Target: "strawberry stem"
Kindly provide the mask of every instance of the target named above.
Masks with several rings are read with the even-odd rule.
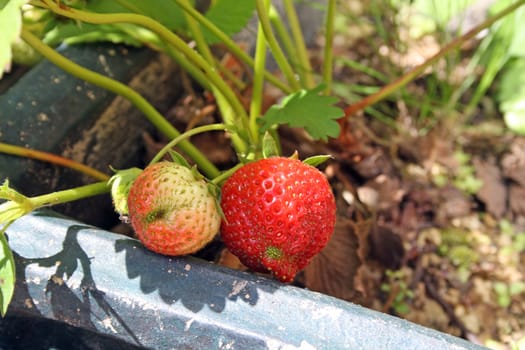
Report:
[[[250,117],[249,128],[252,137],[255,141],[255,144],[258,144],[259,136],[259,131],[257,123],[257,118],[261,116],[264,85],[263,75],[261,73],[265,70],[266,58],[266,42],[261,23],[259,21],[258,27],[255,52],[254,75],[252,89],[252,98],[250,104],[249,119]]]
[[[109,192],[110,188],[107,181],[105,181],[66,190],[59,191],[43,195],[32,197],[27,197],[20,195],[4,203],[0,204],[0,224],[8,223],[8,224],[29,213],[34,210],[47,206],[55,205],[73,201]],[[13,190],[3,187],[4,192],[8,191],[13,193]]]
[[[324,91],[325,95],[330,95],[332,90],[333,70],[333,50],[334,24],[335,16],[336,0],[328,0],[328,3],[325,20],[324,50],[323,67],[322,72],[324,85],[326,83],[326,87]]]
[[[282,44],[284,50],[288,56],[290,60],[291,65],[296,69],[298,68],[297,54],[295,48],[292,38],[285,24],[285,22],[276,8],[271,4],[268,14],[272,27],[275,31],[280,43]]]
[[[233,167],[223,172],[218,176],[211,180],[210,182],[218,186],[220,184],[231,176],[233,173],[244,165],[243,163],[238,163]]]
[[[271,24],[268,13],[269,4],[269,0],[256,0],[257,13],[259,17],[259,21],[262,27],[264,35],[277,64],[278,65],[294,91],[298,91],[301,87],[291,66],[283,52],[272,30]]]
[[[184,55],[187,60],[202,70],[211,83],[221,92],[232,107],[233,111],[238,117],[247,119],[246,111],[237,97],[213,67],[200,55],[187,45],[188,44],[177,35],[155,20],[149,17],[143,15],[130,13],[122,13],[104,14],[87,12],[71,8],[63,9],[51,0],[42,0],[50,10],[65,17],[93,24],[102,24],[131,23],[151,30]]]
[[[215,124],[211,124],[205,125],[191,129],[173,139],[162,148],[153,158],[148,165],[151,165],[160,161],[164,155],[168,153],[170,149],[174,148],[177,144],[189,138],[190,137],[200,133],[212,131],[218,131],[222,130],[226,131],[228,130],[232,131],[235,129],[233,128],[221,123],[217,123]]]
[[[63,56],[47,45],[26,29],[22,29],[21,34],[21,38],[51,62],[72,75],[113,92],[124,97],[134,104],[137,108],[143,112],[153,125],[154,125],[169,138],[177,137],[181,133],[170,123],[143,97],[134,90],[123,84],[115,80],[85,68],[75,63]],[[219,175],[219,170],[194,146],[187,141],[180,144],[180,148],[184,150],[202,169],[208,176],[213,177]]]
[[[28,198],[33,206],[33,210],[43,207],[65,203],[89,197],[106,193],[110,191],[110,188],[107,181],[103,181],[70,189],[55,192],[43,195]]]
[[[308,89],[314,87],[314,82],[312,74],[312,68],[310,62],[308,53],[300,23],[295,8],[293,0],[284,0],[283,2],[293,39],[295,46],[295,51],[297,54],[297,58],[299,62],[299,67],[298,72],[304,87]]]
[[[231,53],[243,62],[247,64],[251,67],[255,66],[254,59],[244,52],[233,40],[193,7],[187,5],[184,0],[172,0],[204,27],[212,33],[229,49]],[[267,81],[277,87],[282,91],[286,93],[293,93],[292,89],[281,81],[275,76],[265,70],[264,75]]]
[[[210,66],[215,68],[216,64],[212,53],[206,41],[197,21],[186,12],[185,16],[188,23],[188,26],[197,45],[197,49]],[[242,125],[248,123],[248,118],[241,118],[237,121],[235,120],[235,113],[233,108],[220,90],[216,86],[212,85],[210,88],[222,113],[222,118],[226,124],[236,124],[236,122],[240,123]],[[237,134],[232,134],[232,142],[237,152],[242,154],[246,152],[248,147],[242,138]],[[230,87],[227,84],[228,89],[240,104],[240,102],[238,98]],[[189,0],[182,0],[183,3],[189,6]],[[245,128],[249,128],[247,124]]]
[[[66,167],[83,173],[96,179],[104,181],[109,180],[109,175],[103,173],[93,168],[70,159],[50,153],[27,148],[23,147],[0,142],[0,152],[7,154],[19,156],[34,159],[51,163]]]
[[[163,51],[181,67],[183,72],[187,72],[200,86],[206,90],[211,90],[211,85],[208,80],[205,74],[197,67],[187,60],[185,56],[172,46],[168,45],[164,45],[162,48]]]

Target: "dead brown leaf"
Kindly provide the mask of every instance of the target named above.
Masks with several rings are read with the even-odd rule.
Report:
[[[233,255],[228,249],[224,248],[220,253],[218,259],[216,263],[219,265],[231,268],[232,269],[244,271],[249,270],[246,266],[241,263],[237,256]]]
[[[511,152],[505,155],[502,159],[501,163],[503,171],[503,175],[508,178],[509,178],[518,183],[525,188],[525,140],[519,139],[514,141],[511,147]]]
[[[434,216],[438,199],[435,191],[431,187],[418,185],[414,184],[412,189],[409,190],[403,199],[402,208],[398,220],[398,224],[401,230],[405,231],[416,230],[421,227],[428,225],[430,220]]]
[[[429,140],[420,141],[417,146],[422,154],[423,158],[422,163],[425,169],[429,170],[437,164],[440,164],[453,171],[459,166],[459,162],[454,155],[455,149],[454,143],[450,138],[443,135],[444,131],[442,130],[436,130],[429,134],[427,138]]]
[[[449,185],[439,189],[439,200],[435,215],[435,222],[443,226],[448,226],[452,219],[469,215],[472,209],[472,199],[456,187],[451,185]]]
[[[507,190],[503,182],[503,178],[500,170],[493,159],[491,160],[483,160],[478,157],[474,157],[472,162],[476,172],[476,177],[484,183],[476,195],[486,206],[486,210],[497,218],[501,218],[506,210],[507,194]]]
[[[333,235],[326,247],[314,258],[304,271],[304,284],[309,289],[340,298],[346,300],[350,300],[355,297],[356,293],[354,286],[354,278],[358,269],[362,262],[358,255],[359,244],[352,220],[342,217],[338,217]]]
[[[513,213],[517,216],[525,216],[525,188],[518,185],[512,184],[509,188],[509,206]]]
[[[370,232],[369,238],[370,246],[370,256],[380,262],[386,269],[395,270],[400,268],[404,255],[404,249],[401,237],[387,227],[375,225]]]

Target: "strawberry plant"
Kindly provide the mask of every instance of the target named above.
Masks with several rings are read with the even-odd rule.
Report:
[[[42,206],[76,200],[106,192],[111,192],[115,209],[123,219],[129,220],[137,236],[147,248],[165,255],[193,254],[215,238],[222,221],[225,242],[254,270],[263,270],[249,263],[251,257],[237,248],[235,241],[252,239],[228,229],[238,218],[232,216],[230,193],[222,197],[228,210],[223,216],[220,204],[222,183],[233,185],[232,175],[237,176],[267,161],[294,165],[283,175],[287,181],[280,198],[274,200],[288,206],[285,216],[294,218],[280,231],[281,239],[294,244],[267,246],[271,256],[282,255],[282,265],[263,265],[282,281],[289,282],[328,241],[335,223],[335,202],[328,182],[320,171],[298,160],[282,157],[278,131],[279,125],[304,128],[313,139],[324,140],[338,135],[340,125],[334,120],[343,116],[343,109],[334,106],[338,100],[329,94],[331,81],[317,79],[311,70],[298,21],[291,21],[291,35],[275,29],[275,24],[281,21],[269,0],[234,1],[226,0],[213,2],[207,11],[198,11],[190,0],[155,1],[147,5],[139,1],[45,1],[8,1],[1,9],[0,22],[10,25],[9,35],[0,41],[0,66],[8,68],[11,61],[11,46],[19,43],[73,75],[114,92],[130,100],[161,133],[171,140],[154,158],[144,170],[136,168],[119,170],[111,178],[66,159],[35,150],[29,154],[21,147],[14,145],[3,145],[2,151],[65,165],[94,176],[103,181],[78,188],[30,198],[12,189],[6,181],[0,191],[0,197],[7,200],[0,207],[4,263],[2,273],[5,283],[1,288],[4,314],[13,291],[14,263],[4,234],[14,220]],[[203,125],[181,133],[162,116],[146,99],[124,84],[74,63],[53,48],[59,44],[109,40],[130,45],[146,45],[171,57],[197,82],[212,93],[222,118],[222,123]],[[220,170],[188,139],[194,134],[221,130],[228,134],[239,163],[230,169]],[[237,60],[253,70],[252,92],[248,106],[244,105],[228,76],[212,53],[211,45],[221,42]],[[259,18],[255,52],[252,58],[232,40],[230,36],[245,25],[255,10]],[[264,84],[272,84],[282,91],[282,102],[263,110]],[[271,215],[271,222],[278,223],[282,219],[277,212],[262,213],[248,225],[261,228]],[[270,49],[285,80],[266,70],[266,51]],[[298,18],[292,1],[284,1],[287,18]],[[285,48],[289,55],[300,54],[291,61],[280,45],[283,39],[294,46]],[[331,76],[330,54],[326,55],[325,77]],[[332,26],[333,19],[331,15],[326,18],[327,29]],[[160,161],[167,154],[171,155],[173,161]],[[308,160],[316,164],[325,157]],[[329,1],[329,8],[333,9],[336,1]],[[188,37],[195,45],[195,49],[188,45]],[[259,252],[253,252],[253,260],[258,259]],[[257,202],[268,200],[266,195]],[[252,216],[248,209],[244,216]],[[260,230],[261,240],[266,234]]]
[[[116,210],[123,218],[129,219],[139,238],[146,247],[162,254],[177,255],[193,253],[204,246],[220,233],[227,247],[254,271],[270,272],[281,281],[288,282],[328,243],[335,224],[335,200],[325,176],[313,166],[329,158],[324,156],[310,158],[302,162],[295,155],[288,159],[282,154],[279,133],[281,125],[303,129],[313,141],[323,141],[338,137],[343,119],[384,98],[412,80],[441,57],[524,2],[518,2],[443,49],[439,54],[374,94],[344,109],[337,106],[338,99],[332,95],[332,38],[336,0],[327,0],[324,34],[326,42],[321,73],[315,74],[311,68],[293,0],[282,0],[290,26],[290,34],[283,27],[277,11],[269,0],[214,0],[206,11],[199,11],[191,0],[154,1],[124,0],[115,1],[5,0],[0,2],[0,69],[8,70],[13,56],[13,45],[22,45],[36,57],[41,56],[70,74],[128,99],[169,141],[144,170],[135,168],[118,170],[112,178],[66,159],[35,150],[31,152],[20,146],[0,144],[0,151],[61,164],[94,176],[101,181],[76,188],[28,198],[10,187],[7,179],[0,188],[0,198],[7,200],[0,205],[0,281],[0,310],[4,315],[14,290],[14,262],[5,234],[14,220],[38,208],[111,192]],[[63,56],[55,47],[62,43],[71,44],[101,41],[147,46],[168,56],[176,62],[198,83],[211,94],[220,112],[221,123],[203,125],[181,133],[142,96],[125,84],[81,66]],[[238,163],[229,169],[219,169],[189,138],[194,135],[211,131],[227,133]],[[221,66],[210,47],[218,42],[242,65],[248,67],[252,77],[248,102],[241,98],[237,79]],[[230,36],[246,24],[254,11],[259,16],[254,56],[247,54]],[[281,92],[282,101],[266,109],[262,105],[266,85],[272,85]],[[266,69],[266,54],[269,49],[279,69],[279,75]],[[165,155],[171,155],[172,162],[161,161]]]

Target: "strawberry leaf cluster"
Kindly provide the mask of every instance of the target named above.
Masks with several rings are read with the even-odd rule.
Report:
[[[262,126],[262,130],[265,131],[276,125],[287,124],[292,127],[299,127],[304,128],[315,140],[326,140],[330,137],[337,137],[340,131],[340,127],[336,120],[342,117],[344,113],[342,109],[333,105],[338,102],[337,97],[321,95],[320,93],[322,86],[309,90],[301,90],[284,98],[280,105],[275,105],[269,108],[265,115],[259,120]]]

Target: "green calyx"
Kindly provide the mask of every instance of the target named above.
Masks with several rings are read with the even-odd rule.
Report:
[[[111,188],[111,194],[115,210],[119,214],[123,216],[128,215],[128,208],[127,199],[130,188],[135,178],[143,171],[138,168],[129,168],[131,169],[120,170],[116,171],[109,181]]]

